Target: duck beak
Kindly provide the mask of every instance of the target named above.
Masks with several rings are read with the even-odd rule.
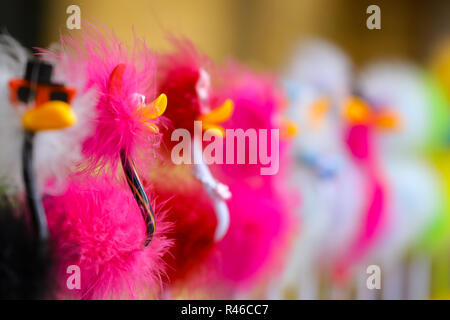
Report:
[[[214,134],[221,137],[225,137],[225,130],[220,124],[230,119],[234,110],[234,104],[231,99],[227,99],[221,106],[202,116],[198,119],[202,122],[203,130],[212,130]]]
[[[76,115],[68,103],[61,101],[56,100],[52,101],[49,101],[43,104],[30,109],[23,115],[22,120],[23,125],[26,130],[31,132],[35,132],[49,130],[60,130],[74,125],[77,121],[77,117]]]
[[[331,102],[329,98],[325,96],[324,96],[317,99],[309,111],[309,121],[313,126],[317,126],[320,124],[331,107]]]
[[[353,97],[348,99],[345,105],[344,110],[344,115],[350,122],[355,124],[366,123],[371,122],[378,128],[382,130],[391,131],[397,130],[401,128],[401,117],[393,111],[389,109],[385,109],[380,111],[372,112],[367,104],[362,100],[358,98]]]
[[[280,134],[282,138],[288,140],[293,138],[297,136],[299,132],[299,128],[295,122],[287,118],[282,118],[281,121],[281,127]]]
[[[151,122],[148,122],[148,120],[153,120],[161,116],[165,111],[167,107],[167,101],[168,103],[167,96],[162,92],[157,98],[147,105],[140,108],[138,110],[139,113],[149,130],[155,133],[159,133],[159,129],[157,125]]]
[[[367,104],[361,99],[355,97],[351,97],[344,103],[344,107],[343,112],[345,118],[351,123],[356,124],[366,123],[370,120],[371,116],[371,112]]]
[[[397,114],[391,110],[387,109],[381,111],[376,114],[375,119],[376,126],[382,130],[390,131],[399,130],[401,127],[401,117]]]

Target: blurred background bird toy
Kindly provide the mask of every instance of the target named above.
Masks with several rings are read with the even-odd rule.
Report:
[[[416,67],[405,63],[386,62],[372,65],[361,71],[360,90],[369,102],[372,109],[384,115],[379,120],[381,125],[396,130],[385,134],[381,134],[378,140],[378,146],[389,185],[390,196],[387,204],[388,218],[387,227],[380,243],[375,250],[380,257],[380,264],[385,271],[384,275],[387,282],[382,292],[386,299],[422,299],[428,296],[429,292],[426,276],[409,279],[409,287],[405,289],[406,262],[407,255],[418,238],[426,232],[442,207],[442,199],[440,183],[438,176],[424,152],[431,139],[433,128],[428,82],[423,71]]]
[[[230,98],[234,103],[235,109],[230,119],[224,123],[224,128],[233,134],[225,136],[223,156],[223,163],[214,166],[214,172],[228,185],[233,196],[229,201],[230,215],[230,227],[227,234],[218,246],[216,254],[219,283],[227,296],[244,297],[254,294],[261,295],[261,286],[268,285],[266,279],[270,279],[281,269],[291,237],[298,227],[298,221],[292,214],[292,207],[299,202],[299,193],[285,182],[291,162],[287,154],[291,139],[297,132],[297,128],[293,122],[283,116],[285,105],[284,93],[278,85],[276,76],[266,72],[256,72],[235,62],[230,62],[220,73],[222,81],[217,96]],[[239,257],[236,256],[236,248],[239,248]],[[239,132],[243,133],[246,137],[239,137]]]
[[[297,48],[288,67],[283,82],[289,96],[289,107],[286,111],[287,115],[297,123],[300,129],[300,133],[293,143],[290,156],[295,160],[290,181],[302,194],[302,205],[296,208],[303,225],[295,240],[286,269],[271,290],[273,295],[278,299],[286,297],[294,298],[315,299],[321,297],[320,285],[323,274],[322,268],[327,266],[344,250],[355,231],[363,196],[362,189],[362,175],[353,165],[344,144],[342,129],[343,124],[341,108],[346,98],[350,95],[352,67],[348,57],[338,48],[320,39],[311,39]]]

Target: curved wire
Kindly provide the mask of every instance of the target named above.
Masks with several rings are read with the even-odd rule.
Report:
[[[147,247],[152,241],[156,226],[155,217],[154,212],[150,204],[148,197],[142,184],[137,173],[134,163],[130,157],[129,157],[122,151],[120,155],[121,159],[122,167],[126,177],[129,186],[138,205],[145,222],[146,226],[146,232],[147,236],[143,247]]]

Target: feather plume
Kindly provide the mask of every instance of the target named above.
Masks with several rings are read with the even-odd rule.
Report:
[[[153,296],[157,295],[162,284],[162,277],[165,271],[165,263],[161,259],[173,242],[165,236],[171,226],[165,221],[164,214],[160,210],[156,218],[158,227],[149,248],[142,247],[146,236],[145,225],[138,207],[127,186],[113,183],[107,179],[93,178],[73,178],[65,194],[55,197],[49,197],[44,200],[54,250],[59,258],[58,269],[59,282],[64,289],[67,277],[66,268],[73,264],[80,268],[81,276],[81,288],[72,291],[63,289],[62,295],[85,299],[125,298],[132,299],[149,295]]]
[[[170,148],[173,144],[170,139],[172,130],[178,128],[183,128],[188,130],[192,133],[194,125],[194,121],[198,119],[201,114],[208,110],[203,110],[198,96],[196,87],[199,79],[201,70],[211,71],[213,67],[212,63],[209,58],[199,52],[192,43],[185,39],[170,38],[175,50],[173,53],[161,55],[158,61],[159,74],[158,85],[159,91],[166,94],[168,98],[168,104],[165,116],[171,121],[169,129],[163,132],[164,144]]]
[[[279,152],[280,170],[276,175],[260,175],[260,168],[265,166],[261,163],[253,164],[226,164],[213,168],[219,179],[228,185],[233,196],[229,201],[230,217],[230,227],[228,233],[219,244],[216,256],[220,264],[219,268],[221,276],[226,286],[235,290],[247,290],[277,270],[281,263],[289,242],[290,235],[297,226],[297,222],[291,213],[292,207],[298,203],[299,195],[285,185],[285,175],[290,165],[286,152],[290,143],[286,140],[280,139],[280,149],[271,152]],[[276,86],[276,80],[272,75],[256,73],[236,64],[231,64],[224,72],[223,78],[227,80],[217,92],[216,98],[227,97],[233,100],[235,105],[235,111],[231,119],[223,125],[227,128],[256,129],[279,129],[284,100],[282,91]],[[250,153],[255,146],[249,146],[245,151]],[[270,136],[268,136],[267,146],[270,151]]]
[[[148,128],[164,124],[163,118],[149,119],[144,116],[142,103],[149,104],[155,97],[156,93],[155,80],[156,62],[153,54],[144,41],[135,37],[132,45],[129,46],[122,42],[111,32],[105,32],[87,22],[79,39],[66,36],[61,37],[61,57],[68,59],[72,68],[81,68],[87,75],[86,89],[94,89],[100,95],[96,108],[97,113],[94,123],[95,133],[86,140],[83,146],[83,151],[90,161],[91,168],[104,168],[108,166],[115,168],[120,159],[120,153],[124,152],[126,156],[137,157],[138,149],[148,155],[156,156],[155,148],[159,145],[160,134],[153,134]],[[113,72],[119,65],[123,66],[120,82],[116,89],[111,88],[111,76]]]
[[[184,170],[184,175],[178,176],[172,172],[171,175],[166,172],[153,182],[152,180],[152,189],[154,194],[160,201],[164,201],[166,207],[168,208],[166,218],[173,223],[173,236],[175,240],[174,244],[167,253],[164,258],[168,266],[167,274],[170,283],[173,287],[181,285],[185,285],[189,282],[202,282],[206,272],[204,264],[205,260],[214,248],[214,233],[217,221],[212,204],[200,182],[192,178],[189,173]]]

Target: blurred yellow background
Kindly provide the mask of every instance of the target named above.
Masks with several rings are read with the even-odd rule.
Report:
[[[137,35],[145,37],[150,45],[157,50],[167,48],[166,33],[187,36],[207,54],[219,61],[233,56],[254,67],[277,69],[282,67],[295,43],[305,37],[320,36],[335,42],[348,52],[358,64],[376,57],[390,56],[418,60],[426,58],[435,40],[450,29],[450,1],[420,1],[398,0],[393,1],[339,0],[194,0],[187,1],[175,0],[119,0],[115,1],[101,0],[90,1],[76,0],[46,0],[42,12],[43,25],[40,34],[40,40],[44,46],[57,39],[58,33],[66,31],[65,22],[68,16],[65,9],[72,4],[80,5],[82,18],[99,22],[114,29],[121,39],[130,39],[132,35],[131,28],[134,27]],[[378,4],[381,9],[381,30],[367,30],[366,25],[367,14],[365,9],[372,4]]]

